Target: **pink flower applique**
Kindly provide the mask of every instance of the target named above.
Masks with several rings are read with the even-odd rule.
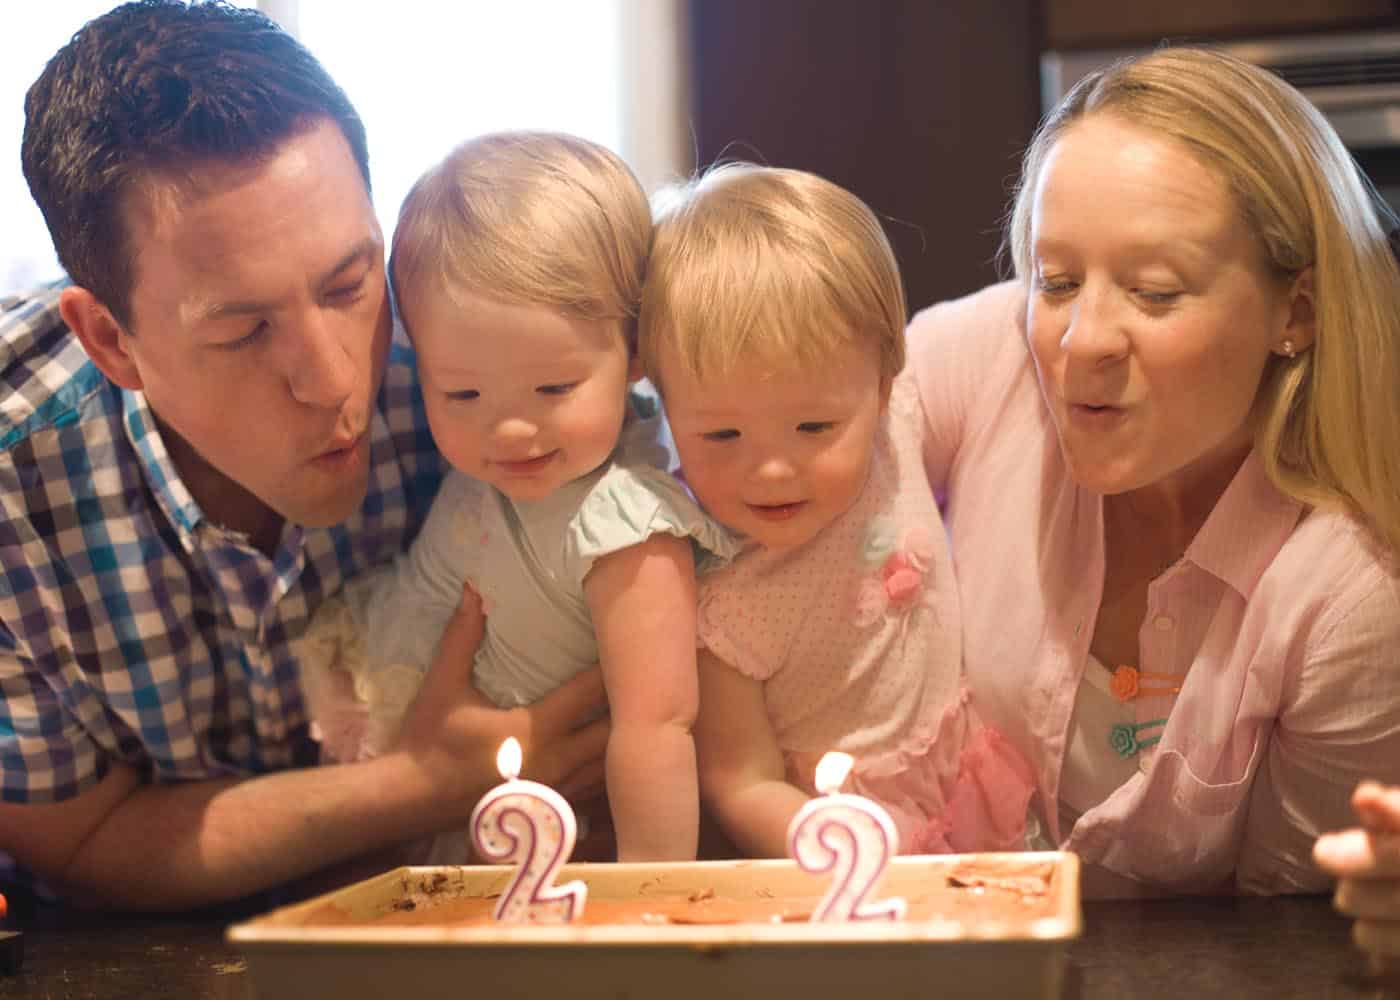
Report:
[[[934,538],[927,529],[916,527],[907,532],[902,546],[890,553],[874,573],[861,582],[857,597],[856,622],[859,627],[865,627],[875,623],[892,608],[905,613],[916,604],[924,588],[924,579],[935,551]]]

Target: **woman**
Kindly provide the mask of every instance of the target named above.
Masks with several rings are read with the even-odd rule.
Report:
[[[1174,48],[1089,76],[1047,117],[1028,151],[1007,235],[1019,280],[923,312],[910,326],[910,352],[928,421],[927,468],[946,505],[963,606],[968,678],[987,715],[1036,766],[1041,840],[1081,854],[1089,892],[1319,891],[1330,881],[1310,860],[1315,837],[1349,823],[1349,794],[1362,776],[1400,782],[1400,406],[1400,278],[1371,192],[1327,123],[1295,90],[1258,68],[1218,53]]]

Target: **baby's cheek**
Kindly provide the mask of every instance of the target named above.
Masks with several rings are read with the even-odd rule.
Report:
[[[723,520],[737,505],[735,488],[720,475],[715,475],[712,470],[701,468],[692,468],[682,465],[686,485],[691,489],[700,505],[714,516]]]

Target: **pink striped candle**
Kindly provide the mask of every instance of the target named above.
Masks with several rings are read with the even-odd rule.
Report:
[[[573,810],[562,796],[543,784],[519,778],[523,755],[519,742],[511,736],[501,745],[497,757],[498,771],[506,781],[482,797],[472,813],[470,827],[472,840],[480,857],[493,863],[517,863],[515,873],[496,905],[493,915],[498,922],[546,924],[568,923],[582,916],[588,887],[581,880],[554,887],[554,878],[572,853],[578,831]]]
[[[831,922],[902,919],[906,911],[906,900],[894,896],[877,902],[867,902],[897,849],[898,835],[889,814],[875,802],[858,795],[837,793],[854,763],[849,754],[833,751],[825,754],[816,767],[815,784],[821,794],[805,803],[788,827],[789,856],[805,871],[816,874],[831,872],[832,880],[829,889],[810,917],[811,922]]]

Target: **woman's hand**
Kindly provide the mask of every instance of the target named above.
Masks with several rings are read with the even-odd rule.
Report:
[[[1339,879],[1334,904],[1341,911],[1357,920],[1352,934],[1357,945],[1368,954],[1373,972],[1391,977],[1400,976],[1400,786],[1384,786],[1375,782],[1362,782],[1351,799],[1361,827],[1323,835],[1314,846],[1314,858],[1318,865]]]

